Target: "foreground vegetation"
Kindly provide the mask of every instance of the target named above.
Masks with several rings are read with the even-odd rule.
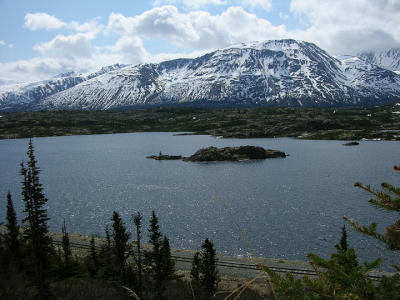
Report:
[[[138,132],[192,132],[196,134],[205,134],[217,136],[241,138],[272,137],[298,137],[310,139],[337,139],[344,140],[375,139],[400,140],[400,113],[393,113],[400,110],[399,106],[383,106],[320,108],[294,107],[267,107],[208,109],[181,107],[172,107],[141,109],[121,111],[55,111],[2,113],[0,120],[0,138],[23,138],[30,137],[117,133]]]
[[[48,233],[46,204],[48,200],[44,194],[39,179],[39,170],[35,157],[31,140],[28,146],[28,160],[26,164],[21,163],[20,172],[22,179],[22,199],[25,205],[22,234],[17,219],[11,194],[7,194],[7,202],[5,232],[0,234],[0,299],[229,299],[258,299],[262,297],[249,291],[248,287],[252,281],[239,287],[226,297],[218,291],[219,275],[216,263],[216,251],[212,242],[206,238],[202,246],[202,250],[194,255],[189,280],[185,280],[176,273],[168,238],[161,234],[158,218],[153,210],[148,230],[148,241],[152,247],[145,252],[142,247],[142,216],[140,212],[132,214],[132,222],[136,230],[136,243],[129,243],[131,235],[119,214],[114,211],[112,217],[112,229],[105,228],[105,242],[96,248],[94,236],[90,239],[90,251],[80,256],[73,256],[65,223],[62,228],[62,246],[56,249]],[[361,265],[358,260],[354,249],[348,246],[345,226],[343,227],[341,242],[336,245],[337,253],[333,253],[328,261],[311,253],[308,257],[318,276],[311,278],[307,277],[297,278],[290,274],[282,276],[265,266],[257,265],[266,276],[271,292],[269,299],[380,299],[385,300],[400,299],[400,272],[389,277],[385,276],[375,282],[369,280],[366,273],[380,265],[380,259]],[[387,183],[382,183],[382,190],[377,190],[357,182],[355,186],[364,190],[374,196],[369,202],[377,208],[400,214],[400,189]],[[373,237],[386,244],[389,250],[400,251],[400,220],[387,227],[385,235],[378,232],[376,222],[364,227],[346,216],[345,218],[356,230]],[[400,166],[394,166],[395,171],[400,171]],[[395,268],[400,271],[400,267],[396,265]]]

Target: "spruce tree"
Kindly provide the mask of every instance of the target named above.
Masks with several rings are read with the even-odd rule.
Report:
[[[201,270],[200,259],[200,254],[197,250],[193,258],[191,270],[190,274],[191,276],[191,283],[195,296],[198,296],[200,289],[201,284],[200,279],[201,273],[200,275]]]
[[[165,235],[164,238],[161,244],[160,250],[161,264],[161,269],[162,277],[163,281],[167,281],[173,279],[175,275],[175,261],[172,259],[170,246],[168,238]]]
[[[137,211],[137,213],[133,215],[133,221],[136,228],[136,239],[137,239],[136,243],[137,249],[137,253],[135,256],[135,260],[138,267],[138,295],[141,300],[143,296],[143,281],[142,277],[143,273],[142,267],[141,240],[141,233],[142,221],[143,217],[141,213]]]
[[[156,261],[159,259],[159,255],[161,240],[161,236],[160,229],[158,223],[158,219],[154,211],[152,211],[152,216],[150,220],[150,226],[149,230],[150,236],[149,242],[153,247],[152,252],[153,260]]]
[[[97,255],[95,243],[94,236],[91,236],[89,250],[89,256],[92,262],[95,267],[97,266]]]
[[[70,275],[71,269],[71,260],[72,254],[70,246],[69,237],[69,235],[66,229],[65,220],[64,220],[62,228],[62,247],[63,251],[64,271],[64,275],[66,276]]]
[[[369,201],[369,203],[379,209],[400,214],[400,187],[396,187],[385,182],[381,184],[382,191],[373,188],[369,185],[365,185],[361,183],[357,182],[353,186],[360,188],[373,196]],[[386,244],[386,245],[390,250],[399,251],[400,249],[400,218],[393,224],[386,227],[386,231],[383,235],[377,231],[377,225],[375,222],[367,226],[361,225],[344,215],[344,219],[350,223],[356,230],[364,234],[371,236],[380,241]],[[398,172],[400,172],[400,167],[394,165],[393,169]],[[400,267],[396,265],[393,266],[400,272]]]
[[[7,251],[10,256],[18,257],[20,248],[19,235],[19,228],[16,215],[13,204],[10,191],[9,190],[7,196],[6,217],[7,223],[5,224],[6,228],[5,243]]]
[[[354,248],[349,248],[345,251],[339,243],[335,245],[338,253],[332,253],[329,260],[320,257],[311,253],[307,255],[311,264],[314,268],[317,276],[311,278],[307,276],[301,278],[297,278],[292,274],[288,273],[283,276],[265,266],[257,265],[268,274],[273,285],[274,294],[280,299],[379,299],[392,299],[390,298],[377,298],[375,286],[367,277],[368,272],[376,268],[381,263],[379,259],[372,262],[359,265]],[[345,229],[342,233],[342,240],[343,242]]]
[[[201,284],[205,287],[208,297],[211,299],[217,290],[219,278],[218,277],[218,272],[216,264],[217,263],[216,254],[216,250],[215,250],[212,242],[207,238],[202,245],[201,258],[200,256],[201,265],[200,263],[202,276]]]
[[[163,299],[164,297],[163,295],[167,285],[168,281],[174,278],[175,270],[175,262],[171,257],[171,253],[170,246],[168,238],[165,235],[164,238],[161,242],[160,245],[158,266],[156,266],[156,270],[159,272],[155,274],[157,287],[157,291],[159,299]]]
[[[106,246],[110,251],[111,249],[111,238],[109,228],[107,224],[105,228],[106,240]]]
[[[152,246],[152,250],[149,254],[150,258],[150,264],[152,265],[154,272],[153,270],[154,275],[155,283],[157,287],[157,294],[158,298],[162,298],[162,294],[163,290],[159,287],[162,287],[163,280],[161,268],[161,258],[160,254],[161,240],[161,236],[160,229],[158,223],[158,219],[154,211],[152,211],[152,216],[150,220],[150,226],[149,231],[150,235],[149,242]]]
[[[105,243],[101,245],[101,248],[99,254],[99,260],[98,262],[101,267],[101,269],[99,273],[102,277],[108,278],[114,273],[113,269],[114,269],[112,250],[111,240],[110,233],[108,225],[106,225],[105,230],[106,239]]]
[[[123,282],[123,277],[126,264],[127,257],[127,253],[129,249],[128,241],[130,236],[130,234],[126,229],[124,222],[116,211],[114,211],[112,219],[113,223],[113,242],[114,250],[119,266],[120,278]]]
[[[50,252],[51,241],[47,234],[48,234],[48,230],[47,221],[49,220],[45,206],[47,199],[44,195],[42,185],[40,184],[39,177],[40,170],[37,166],[37,162],[34,155],[34,148],[31,140],[29,140],[27,155],[28,157],[27,168],[22,161],[20,165],[21,167],[20,173],[23,177],[22,186],[22,197],[25,204],[25,210],[26,216],[23,220],[23,223],[26,224],[24,234],[26,240],[31,244],[32,250],[31,251],[35,267],[35,282],[38,289],[38,295],[39,299],[45,299],[49,293],[46,284],[46,271],[48,268],[48,260]]]
[[[99,268],[99,262],[98,255],[96,249],[95,240],[93,235],[92,235],[90,240],[89,247],[89,252],[85,259],[86,261],[86,266],[91,276],[95,276],[98,271],[99,271],[98,266]]]
[[[343,225],[342,230],[342,234],[340,242],[340,249],[344,250],[344,251],[348,250],[347,235],[346,229],[345,225]]]

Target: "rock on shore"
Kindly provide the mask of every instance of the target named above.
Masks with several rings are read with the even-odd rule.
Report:
[[[251,159],[283,158],[287,156],[285,153],[277,150],[265,149],[261,147],[253,146],[227,147],[223,148],[217,148],[210,146],[212,147],[203,148],[199,150],[191,156],[183,159],[185,161],[199,162],[204,161],[235,161]]]

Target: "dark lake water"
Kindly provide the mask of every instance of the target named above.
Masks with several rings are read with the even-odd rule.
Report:
[[[400,186],[400,175],[390,168],[400,160],[400,144],[396,142],[362,142],[356,147],[345,147],[341,141],[309,141],[284,138],[276,139],[219,139],[208,136],[174,136],[170,133],[137,133],[125,134],[37,138],[33,139],[36,155],[41,171],[40,177],[47,198],[50,230],[60,231],[64,218],[69,232],[103,235],[105,225],[109,223],[113,210],[121,214],[130,230],[134,231],[130,215],[139,210],[145,215],[144,223],[146,229],[151,211],[155,210],[159,218],[162,232],[168,236],[174,248],[199,249],[206,236],[213,241],[219,253],[234,255],[250,255],[250,250],[222,202],[228,206],[255,248],[256,255],[277,258],[306,260],[306,254],[310,252],[326,257],[335,250],[333,245],[339,241],[344,214],[363,223],[378,222],[382,229],[395,220],[396,215],[374,209],[368,204],[369,194],[352,186],[356,180],[377,187],[384,181]],[[157,153],[190,155],[200,148],[211,145],[217,146],[254,145],[284,151],[291,155],[287,158],[256,161],[205,163],[194,163],[178,161],[157,161],[146,159],[145,156]],[[0,140],[0,173],[1,219],[4,220],[6,192],[11,189],[18,216],[22,216],[23,205],[20,194],[19,163],[25,158],[28,139]],[[375,240],[349,230],[349,244],[356,249],[361,260],[371,260],[381,256],[385,258],[383,266],[386,268],[396,261],[396,256]]]

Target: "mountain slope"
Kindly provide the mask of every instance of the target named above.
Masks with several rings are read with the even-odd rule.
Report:
[[[375,52],[369,51],[371,52],[363,52],[358,55],[361,58],[370,64],[374,64],[386,69],[393,71],[397,71],[400,72],[400,48],[394,48],[392,49]]]
[[[37,82],[19,84],[8,86],[0,86],[0,107],[2,110],[15,109],[22,109],[24,108],[29,109],[44,99],[50,96],[73,87],[83,82],[117,69],[125,67],[126,65],[117,64],[110,66],[104,67],[97,72],[88,74],[77,74],[74,72],[63,73],[51,79]]]
[[[312,105],[316,106],[361,104],[400,100],[400,76],[395,73],[354,57],[343,57],[336,59],[312,43],[293,40],[275,40],[266,42],[242,44],[218,50],[193,59],[178,59],[155,64],[145,64],[114,69],[92,77],[88,76],[80,82],[75,81],[70,86],[53,93],[50,88],[30,102],[26,100],[23,104],[30,109],[109,109],[136,106],[188,103],[199,105],[224,104],[234,105],[253,104],[284,105]],[[0,110],[7,106],[8,101],[1,101],[2,94],[0,90]]]

